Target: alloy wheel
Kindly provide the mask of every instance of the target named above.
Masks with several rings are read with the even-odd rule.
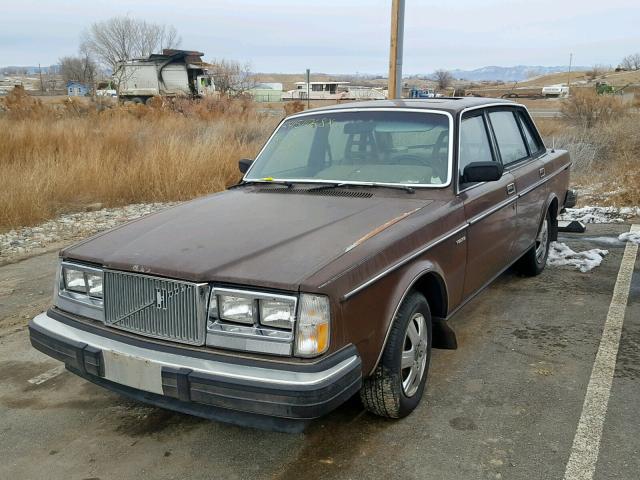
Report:
[[[428,335],[425,317],[420,313],[415,313],[407,326],[401,360],[402,387],[406,396],[410,397],[414,395],[419,387],[424,374],[427,360],[428,348]]]

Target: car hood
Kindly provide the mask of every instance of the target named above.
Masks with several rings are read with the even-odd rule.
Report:
[[[432,202],[402,193],[398,196],[378,196],[377,191],[370,198],[339,197],[329,189],[324,195],[266,192],[251,188],[229,190],[196,200],[142,218],[96,236],[63,250],[62,258],[101,264],[106,268],[130,271],[198,282],[214,281],[291,290],[296,290],[302,281],[352,248],[361,248],[372,235],[391,226]]]

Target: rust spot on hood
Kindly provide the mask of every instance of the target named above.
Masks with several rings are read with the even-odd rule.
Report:
[[[423,207],[420,207],[404,213],[388,221],[372,230],[352,244],[345,249],[345,253],[349,252],[349,251],[365,242],[367,240],[375,236],[398,222],[421,209]]]

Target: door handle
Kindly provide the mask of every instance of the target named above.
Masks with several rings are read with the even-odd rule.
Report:
[[[544,167],[543,167],[539,169],[539,174],[540,178],[544,177],[546,173]]]
[[[512,195],[516,192],[516,188],[514,183],[511,183],[506,186],[506,190],[508,195]]]

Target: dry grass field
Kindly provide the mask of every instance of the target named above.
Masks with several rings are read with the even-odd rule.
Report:
[[[225,100],[196,102],[184,101],[168,105],[117,107],[99,110],[85,102],[42,103],[20,91],[3,99],[4,107],[0,119],[0,230],[35,224],[64,212],[83,209],[86,204],[100,203],[108,207],[140,202],[183,200],[223,189],[239,179],[237,160],[254,156],[279,119],[258,114],[251,102]]]
[[[88,204],[100,203],[106,207],[119,206],[134,203],[184,200],[223,189],[239,179],[237,159],[254,156],[279,120],[277,115],[259,113],[265,107],[241,100],[178,101],[164,104],[159,100],[151,106],[100,106],[83,99],[78,101],[41,101],[17,90],[0,102],[0,231],[36,224],[66,212],[83,210]],[[598,202],[614,205],[640,205],[640,115],[632,105],[623,105],[617,97],[598,96],[585,89],[562,103],[564,118],[536,121],[548,145],[569,149],[574,160],[573,182],[601,193]],[[304,104],[287,104],[288,113],[301,109]]]
[[[595,81],[586,71],[577,71],[570,74],[566,72],[561,72],[537,77],[518,83],[519,86],[537,86],[541,87],[547,85],[567,83],[569,76],[572,84],[590,82]],[[614,86],[622,86],[640,82],[640,71],[620,71],[622,72],[607,71],[599,74],[595,80],[603,80]]]
[[[584,191],[591,192],[588,199],[583,197],[582,203],[591,199],[605,205],[626,206],[640,206],[640,113],[635,105],[623,103],[619,97],[603,95],[599,96],[590,90],[576,90],[573,95],[563,103],[561,109],[563,117],[556,119],[538,119],[536,123],[548,147],[563,148],[569,150],[573,161],[572,174],[572,182],[582,187]]]

